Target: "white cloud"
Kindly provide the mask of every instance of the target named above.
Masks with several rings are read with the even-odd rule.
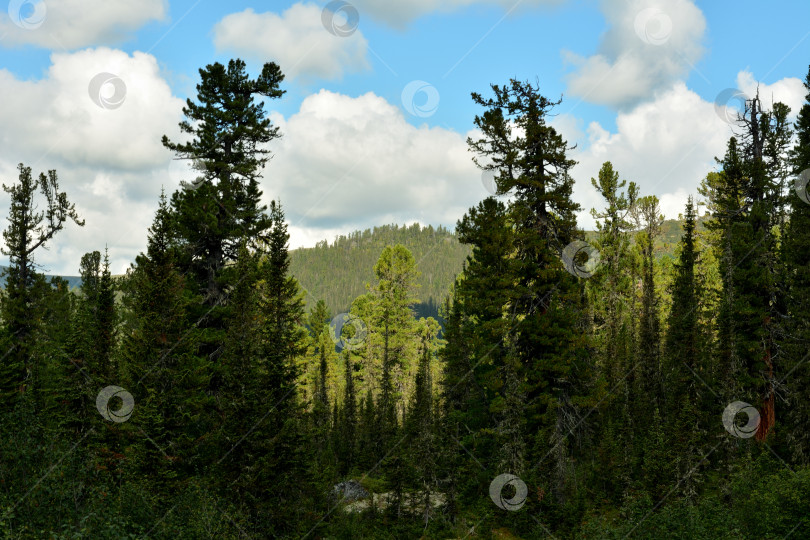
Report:
[[[118,272],[145,247],[146,230],[152,220],[161,184],[165,184],[170,193],[176,186],[169,174],[170,152],[162,147],[160,139],[164,133],[177,140],[184,101],[174,96],[160,73],[154,56],[136,52],[130,55],[118,50],[99,48],[51,55],[51,66],[41,80],[19,80],[6,70],[0,70],[0,125],[8,126],[0,134],[0,180],[8,185],[18,180],[17,163],[32,167],[35,175],[50,169],[57,169],[61,187],[88,223],[83,229],[70,224],[53,240],[50,251],[38,250],[36,260],[54,272],[76,275],[80,257],[85,252],[110,245],[114,271]],[[105,109],[95,104],[88,90],[89,83],[99,71],[118,75],[127,89],[119,108]],[[8,207],[8,197],[4,192],[0,194],[0,209]],[[101,96],[108,98],[111,85],[101,87]]]
[[[603,104],[626,110],[647,99],[653,99],[656,93],[667,90],[673,83],[686,75],[702,54],[701,40],[706,26],[704,16],[691,0],[643,0],[632,2],[625,0],[602,0],[602,9],[609,27],[602,38],[598,53],[587,58],[565,50],[562,56],[576,68],[567,77],[569,92],[592,103]]]
[[[0,18],[0,45],[5,47],[28,44],[50,49],[74,49],[101,44],[110,45],[119,43],[129,38],[131,32],[152,20],[162,20],[166,17],[168,5],[167,0],[142,0],[135,2],[124,0],[72,0],[48,1],[40,0],[11,0],[8,4],[8,17],[4,12]]]
[[[44,154],[70,164],[132,170],[148,168],[165,159],[166,152],[160,143],[160,137],[179,122],[183,101],[171,95],[170,88],[160,74],[156,59],[152,55],[136,52],[131,56],[122,51],[99,47],[71,53],[55,53],[51,55],[51,66],[42,80],[20,80],[6,70],[0,70],[0,89],[4,98],[0,106],[0,124],[14,127],[4,131],[3,142],[6,152],[13,151],[35,158]],[[111,94],[115,89],[112,84],[102,85],[95,93],[91,88],[91,82],[100,72],[118,76],[120,107],[108,109],[99,106],[92,98],[118,99]]]
[[[698,185],[708,172],[716,169],[715,157],[721,157],[731,132],[730,127],[715,112],[713,103],[705,101],[679,81],[654,100],[640,105],[627,112],[619,112],[617,119],[617,133],[610,133],[594,121],[588,128],[587,140],[579,140],[584,144],[574,152],[573,157],[579,162],[572,172],[577,181],[573,197],[582,205],[583,211],[580,215],[580,226],[593,229],[594,223],[588,212],[593,207],[602,209],[604,202],[591,185],[590,178],[596,178],[601,165],[606,161],[611,161],[621,178],[638,183],[642,195],[657,195],[660,201],[663,213],[670,219],[683,212],[683,207],[689,194],[695,195]]]
[[[292,77],[303,76],[315,76],[330,79],[339,78],[346,72],[368,68],[367,53],[368,42],[358,29],[349,36],[341,37],[330,34],[324,26],[321,17],[322,9],[314,4],[296,3],[279,15],[272,12],[256,13],[251,8],[226,16],[214,26],[214,44],[218,50],[227,50],[260,61],[274,61],[280,65],[283,73]]]
[[[426,224],[454,225],[467,209],[487,195],[480,178],[480,172],[471,161],[464,135],[450,130],[424,125],[416,128],[407,122],[399,108],[371,92],[355,98],[323,90],[305,99],[299,111],[286,120],[276,114],[273,119],[285,136],[274,144],[275,157],[265,171],[265,197],[280,197],[293,232],[293,246],[298,240],[309,245],[320,239],[331,239],[337,231],[345,234],[354,230],[392,222],[400,223],[416,221]]]
[[[770,110],[772,103],[781,102],[787,105],[791,108],[791,117],[796,116],[804,103],[807,91],[803,84],[802,80],[795,78],[786,78],[769,85],[756,81],[753,74],[748,71],[742,71],[738,73],[737,80],[738,89],[751,98],[759,91],[760,99],[764,108]]]

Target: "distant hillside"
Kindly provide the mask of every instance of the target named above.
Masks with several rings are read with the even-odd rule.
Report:
[[[82,281],[80,276],[60,276],[68,282],[69,289],[72,289],[80,287]],[[5,288],[6,279],[6,275],[5,271],[7,266],[0,265],[0,288]],[[46,277],[50,278],[51,274]]]
[[[365,284],[374,282],[373,267],[385,245],[400,243],[412,251],[422,274],[418,282],[421,286],[417,293],[420,303],[416,307],[417,315],[437,317],[438,308],[447,294],[455,276],[461,271],[470,248],[459,243],[454,233],[442,227],[436,229],[430,226],[423,228],[416,224],[410,227],[390,225],[355,232],[338,238],[330,245],[325,239],[313,248],[302,248],[291,251],[291,272],[308,292],[306,299],[308,309],[319,299],[323,299],[333,314],[347,312],[353,299],[366,292]],[[663,222],[661,235],[656,244],[657,256],[674,256],[675,247],[682,236],[682,221],[673,219]],[[585,237],[592,241],[597,233],[588,230]],[[700,218],[698,229],[702,231],[705,218]]]
[[[339,236],[330,244],[325,241],[320,242],[313,248],[302,248],[291,251],[291,273],[309,293],[306,298],[308,310],[318,299],[323,299],[333,314],[347,312],[353,300],[366,292],[365,284],[375,282],[373,268],[385,246],[391,244],[402,244],[413,253],[421,275],[417,282],[421,287],[415,292],[420,303],[414,307],[418,315],[438,317],[438,309],[470,251],[469,247],[459,243],[454,233],[444,228],[422,227],[418,224],[410,226],[387,225]]]

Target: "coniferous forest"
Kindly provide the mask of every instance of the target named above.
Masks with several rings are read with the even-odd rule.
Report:
[[[267,101],[284,99],[282,70],[269,62],[252,78],[241,59],[200,68],[196,96],[183,108],[185,141],[161,139],[168,153],[194,162],[198,176],[161,192],[145,247],[124,276],[112,276],[104,245],[80,257],[81,288],[40,273],[35,262],[43,249],[59,243],[64,229],[86,226],[82,213],[60,187],[57,170],[37,171],[21,162],[17,179],[3,179],[11,201],[2,247],[10,262],[0,305],[2,353],[0,362],[0,533],[3,538],[653,538],[725,539],[810,538],[810,146],[810,70],[805,80],[807,100],[793,123],[787,106],[754,96],[746,101],[727,146],[684,209],[672,258],[659,254],[664,221],[659,201],[605,161],[596,179],[573,178],[570,145],[548,122],[560,102],[544,95],[541,83],[508,80],[472,90],[477,131],[467,141],[473,160],[494,175],[497,192],[469,209],[452,230],[407,228],[411,248],[389,241],[397,227],[338,238],[332,260],[318,268],[301,253],[294,273],[284,208],[279,201],[262,205],[263,175],[273,174],[267,144],[282,135],[266,114]],[[573,184],[590,180],[604,201],[591,211],[598,229],[589,235],[577,224]],[[335,270],[361,251],[367,287],[348,290],[351,275]],[[464,262],[454,277],[445,265],[424,263],[432,249]],[[323,297],[308,299],[295,274],[317,284]],[[332,270],[331,290],[313,279]]]

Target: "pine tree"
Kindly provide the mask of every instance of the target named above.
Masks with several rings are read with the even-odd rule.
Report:
[[[637,244],[640,250],[641,258],[642,293],[641,310],[639,321],[638,352],[637,359],[639,370],[638,386],[636,390],[636,408],[634,412],[640,420],[642,428],[648,428],[652,420],[650,414],[655,406],[660,411],[662,406],[663,386],[660,352],[661,343],[660,339],[659,298],[656,291],[655,278],[655,260],[654,247],[656,238],[660,233],[663,216],[660,212],[657,196],[646,196],[639,199],[636,208],[636,220],[641,229],[637,236]]]
[[[17,395],[35,387],[36,383],[32,378],[38,367],[33,356],[34,340],[40,317],[40,301],[35,296],[36,285],[44,280],[36,271],[34,255],[37,249],[45,247],[69,220],[80,226],[84,225],[65,192],[60,192],[56,170],[49,170],[47,176],[43,172],[37,178],[33,178],[31,168],[19,163],[19,183],[8,186],[3,184],[4,191],[10,195],[9,227],[3,231],[5,247],[0,251],[9,258],[10,265],[5,272],[5,288],[0,306],[0,313],[3,323],[3,353],[0,365],[0,402],[8,408],[15,403]],[[38,189],[46,200],[46,208],[38,212],[35,196]]]
[[[255,95],[278,99],[285,93],[278,87],[284,77],[275,63],[265,63],[257,79],[250,79],[246,73],[244,61],[236,59],[229,62],[227,68],[218,62],[200,69],[201,82],[197,86],[197,102],[188,99],[183,111],[187,119],[179,124],[182,132],[194,137],[190,142],[176,143],[163,136],[162,143],[180,159],[191,159],[200,175],[195,182],[195,189],[181,189],[173,194],[171,203],[177,236],[185,248],[180,264],[184,272],[188,271],[202,298],[202,304],[190,316],[204,328],[202,349],[214,359],[220,352],[228,309],[226,305],[227,290],[245,277],[235,274],[231,263],[235,262],[241,245],[246,242],[249,250],[256,251],[262,242],[268,241],[273,221],[260,201],[262,193],[258,185],[261,170],[270,158],[265,145],[279,136],[278,130],[265,115],[263,102],[254,102]]]
[[[602,432],[599,470],[612,470],[612,476],[618,480],[611,483],[609,496],[620,496],[630,475],[627,447],[632,444],[632,435],[635,419],[632,413],[631,392],[637,378],[634,355],[635,340],[633,304],[635,285],[632,274],[633,261],[630,248],[630,232],[633,228],[632,215],[638,196],[638,187],[631,181],[626,192],[620,191],[628,183],[620,178],[610,162],[605,162],[599,172],[598,179],[591,179],[592,184],[603,197],[605,206],[604,211],[590,210],[596,221],[598,235],[594,245],[601,255],[601,266],[586,284],[592,321],[593,345],[598,356],[597,364],[600,384],[607,388],[596,388],[595,392],[605,392],[602,407]]]
[[[418,272],[412,253],[400,245],[386,247],[382,252],[374,268],[377,282],[373,290],[375,300],[372,317],[372,325],[375,330],[374,336],[380,344],[381,366],[380,395],[378,407],[383,446],[390,443],[402,415],[400,405],[406,394],[405,376],[412,372],[413,347],[412,343],[415,327],[411,306],[415,301],[413,293]]]

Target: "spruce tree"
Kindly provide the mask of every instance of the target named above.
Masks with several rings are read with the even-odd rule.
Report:
[[[696,492],[695,484],[697,476],[694,470],[706,450],[704,441],[712,426],[706,422],[706,411],[711,409],[713,402],[710,390],[703,386],[712,382],[704,353],[709,344],[706,331],[701,325],[701,302],[703,285],[701,277],[698,273],[699,257],[696,228],[697,217],[693,199],[690,195],[685,209],[683,233],[679,246],[678,262],[674,266],[674,274],[672,282],[672,304],[668,320],[663,359],[664,403],[662,418],[665,425],[670,426],[666,433],[670,440],[669,447],[675,457],[674,464],[678,471],[671,480],[681,479],[680,490],[692,498]]]
[[[200,449],[195,442],[211,429],[210,417],[206,412],[213,404],[205,392],[210,374],[207,358],[195,354],[198,329],[186,325],[187,310],[194,301],[178,268],[169,207],[165,194],[161,192],[159,206],[149,231],[146,252],[138,255],[122,283],[122,304],[124,311],[120,352],[122,384],[133,396],[137,412],[128,421],[131,425],[130,467],[134,474],[145,479],[146,488],[161,502],[167,504],[187,477],[196,473],[194,463]]]
[[[785,269],[787,315],[782,348],[785,356],[780,381],[784,383],[788,391],[786,409],[790,419],[786,431],[791,453],[795,461],[805,465],[810,463],[810,408],[806,398],[806,390],[810,384],[810,364],[805,356],[810,348],[810,248],[810,203],[808,182],[810,178],[810,68],[804,83],[807,92],[805,102],[800,110],[795,124],[796,144],[791,153],[792,174],[796,179],[795,188],[789,192],[790,219],[785,232],[782,251]]]

